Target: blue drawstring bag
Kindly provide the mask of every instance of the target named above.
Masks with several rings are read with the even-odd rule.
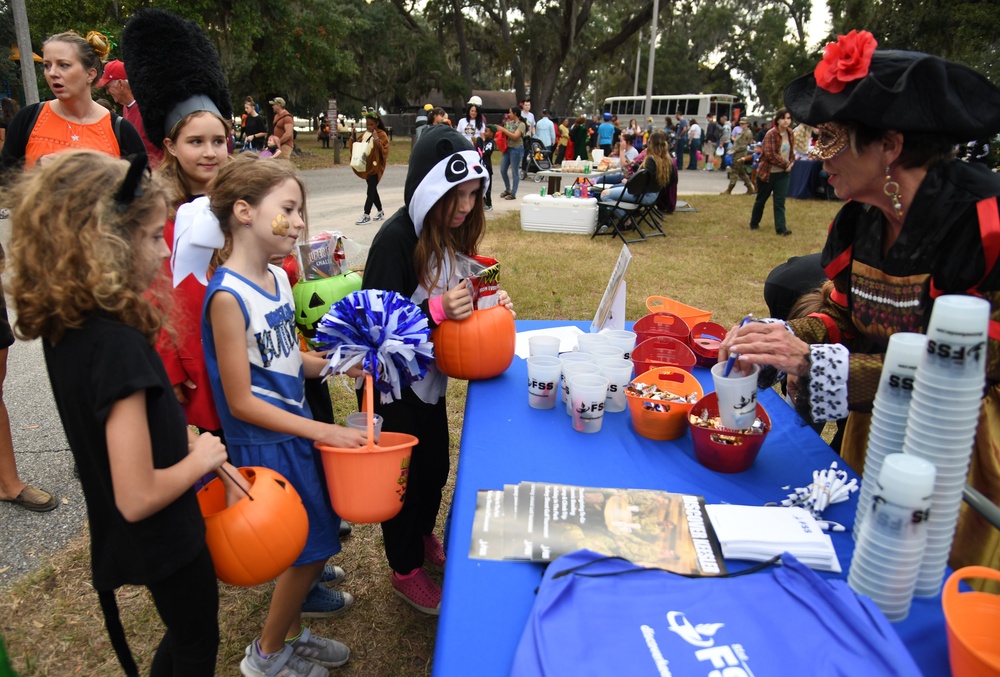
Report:
[[[783,566],[733,578],[686,578],[660,570],[640,568],[624,560],[581,550],[556,559],[547,569],[514,658],[511,677],[549,676],[602,677],[609,675],[739,677],[806,674],[812,677],[917,676],[921,673],[894,630],[872,601],[857,595],[841,580],[824,580],[787,553],[781,559]]]

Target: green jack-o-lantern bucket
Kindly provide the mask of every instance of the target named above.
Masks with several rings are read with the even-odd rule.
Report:
[[[340,300],[350,293],[362,289],[362,276],[356,272],[349,272],[344,274],[316,280],[300,280],[293,288],[293,294],[296,310],[296,324],[301,334],[311,343],[315,339],[317,322],[329,311],[332,304]]]

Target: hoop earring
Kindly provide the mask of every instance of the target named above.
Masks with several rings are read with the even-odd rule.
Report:
[[[897,218],[903,218],[903,207],[900,201],[899,184],[892,179],[889,166],[886,166],[886,172],[885,183],[883,187],[883,192],[890,199]]]

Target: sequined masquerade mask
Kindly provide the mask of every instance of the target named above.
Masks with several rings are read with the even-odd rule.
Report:
[[[830,122],[822,124],[817,127],[818,137],[809,153],[810,157],[816,159],[824,161],[831,159],[840,153],[849,143],[849,136],[848,127],[840,123]]]

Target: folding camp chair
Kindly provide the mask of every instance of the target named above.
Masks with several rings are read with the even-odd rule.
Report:
[[[649,212],[651,205],[640,204],[643,196],[649,193],[658,193],[655,176],[640,168],[626,183],[626,189],[614,200],[598,200],[598,223],[593,235],[604,234],[620,237],[625,244],[647,240],[647,236],[640,227],[639,219]],[[625,201],[622,199],[626,193],[639,196],[638,202]],[[648,234],[650,236],[666,235],[657,225],[657,232]],[[631,233],[635,236],[631,239],[626,237],[626,233]]]

